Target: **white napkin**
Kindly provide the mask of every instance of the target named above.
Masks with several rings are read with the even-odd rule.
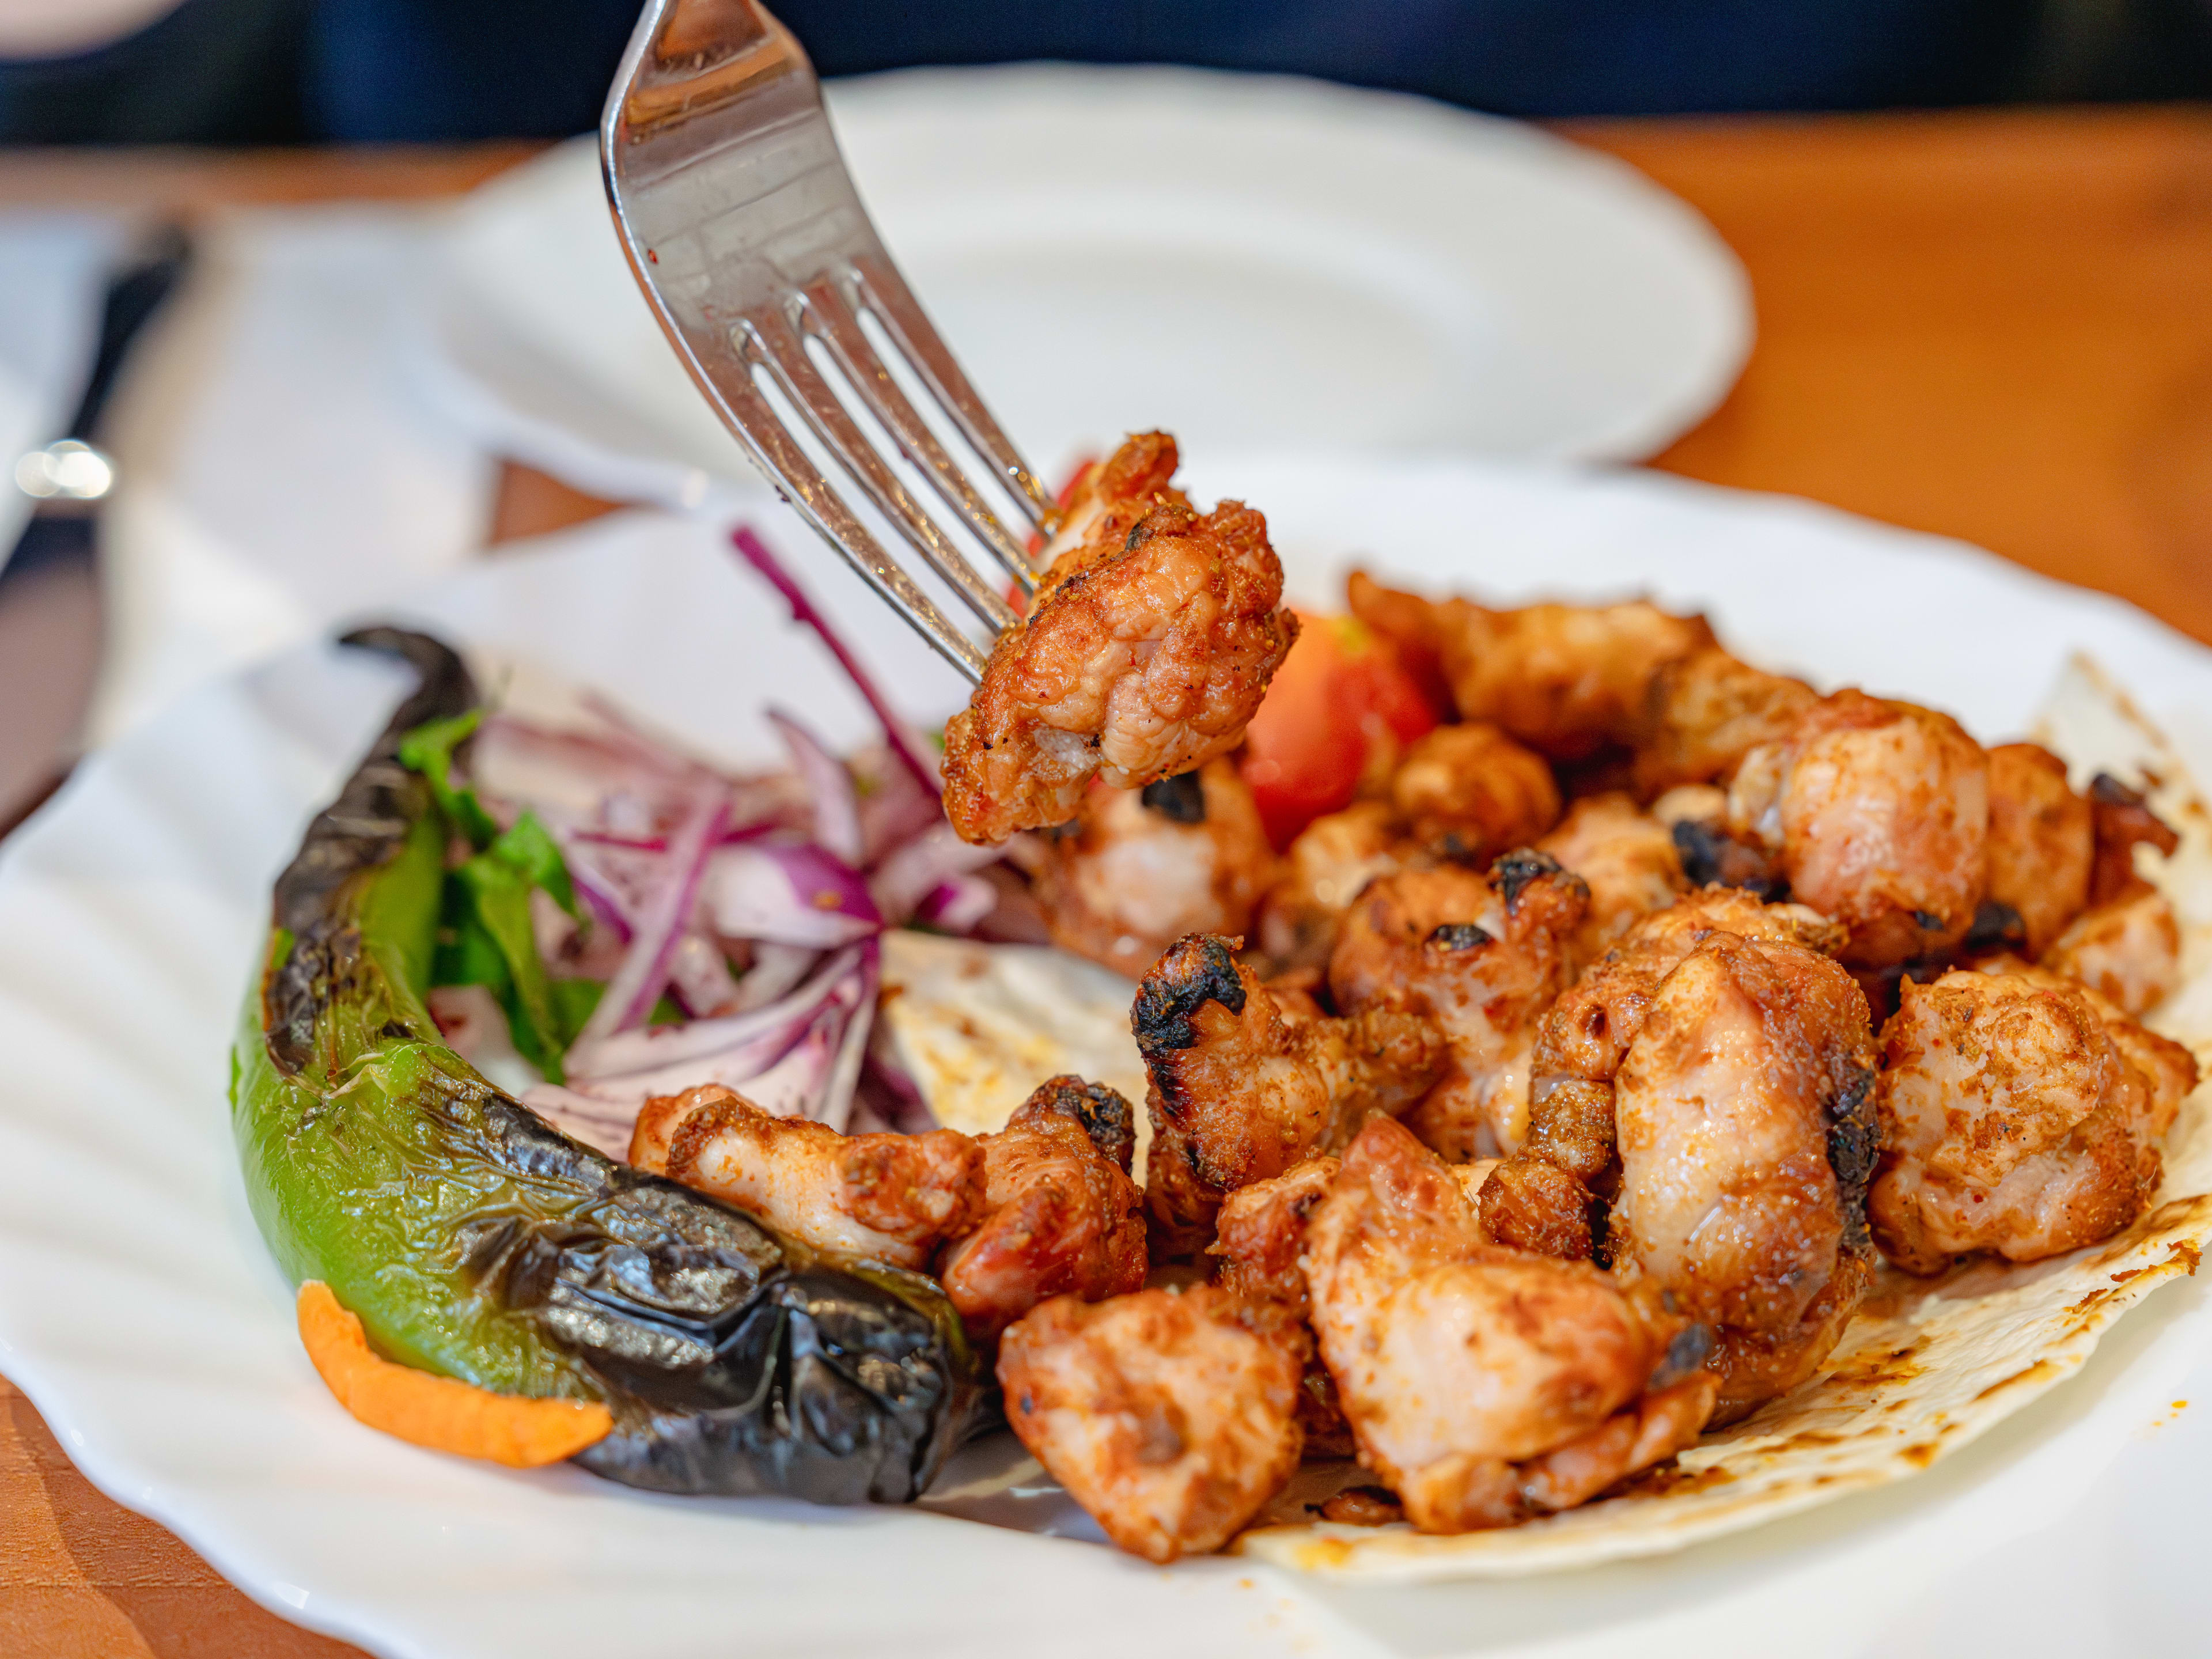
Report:
[[[112,221],[89,215],[28,213],[0,216],[0,565],[5,565],[30,514],[33,501],[15,487],[11,472],[16,457],[58,436],[80,397],[96,345],[104,272],[120,245],[119,229]]]
[[[243,213],[210,224],[200,236],[194,277],[134,368],[108,434],[118,464],[118,491],[103,519],[101,547],[109,615],[109,648],[89,725],[94,742],[106,742],[191,685],[350,617],[390,609],[406,594],[465,562],[483,544],[496,475],[483,449],[422,396],[401,364],[398,341],[428,216],[422,210],[349,207]]]

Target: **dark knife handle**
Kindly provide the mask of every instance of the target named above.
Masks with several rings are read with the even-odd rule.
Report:
[[[114,271],[109,280],[104,301],[98,349],[80,402],[62,436],[90,441],[121,368],[139,331],[170,295],[188,270],[192,258],[191,242],[180,227],[165,226],[140,258]]]
[[[88,514],[36,514],[27,523],[5,567],[5,578],[13,582],[36,569],[64,562],[90,562],[95,549],[95,518]]]

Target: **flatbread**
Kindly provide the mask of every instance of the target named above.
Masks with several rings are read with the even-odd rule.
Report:
[[[1055,1074],[1072,1073],[1117,1089],[1135,1109],[1138,1137],[1134,1166],[1140,1172],[1151,1129],[1145,1107],[1147,1076],[1130,1027],[1131,981],[1086,959],[1049,946],[993,945],[905,931],[884,935],[882,1021],[895,1058],[917,1085],[939,1125],[972,1134],[995,1132],[1037,1085]]]
[[[2165,1145],[2165,1182],[2148,1213],[2116,1238],[2063,1257],[2020,1267],[1977,1260],[1930,1281],[1883,1270],[1823,1373],[1741,1423],[1715,1433],[1611,1498],[1514,1528],[1449,1536],[1311,1521],[1307,1506],[1342,1486],[1372,1480],[1352,1464],[1309,1465],[1232,1550],[1271,1564],[1363,1584],[1516,1577],[1673,1552],[1917,1474],[2026,1406],[2079,1370],[2111,1323],[2169,1277],[2194,1273],[2212,1235],[2212,1082],[2185,1101]],[[2142,872],[2167,893],[2183,924],[2185,982],[2146,1023],[2189,1045],[2212,1073],[2212,818],[2172,747],[2095,664],[2077,657],[2052,690],[2035,733],[2075,769],[2078,784],[2100,769],[2148,787],[2154,805],[2183,838],[2170,859],[2141,851]],[[994,975],[967,964],[971,990],[929,973],[931,995],[916,1000],[913,984],[889,1011],[906,1054],[955,1055],[958,1044],[924,1027],[949,1019],[995,1033],[999,1020],[1032,1017],[1044,997],[1007,998],[998,979],[1041,984],[1028,961]],[[996,1035],[917,1075],[941,1120],[964,1127],[1008,1109],[1042,1076]],[[1103,981],[1054,975],[1060,1013],[1044,1016],[1070,1036],[1127,1023],[1127,983],[1109,974]],[[1106,999],[1078,1012],[1065,999],[1078,988]],[[1071,1070],[1082,1042],[1071,1041],[1052,1051]],[[1141,1065],[1131,1080],[1141,1099]]]

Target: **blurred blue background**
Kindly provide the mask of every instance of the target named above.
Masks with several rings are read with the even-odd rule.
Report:
[[[788,0],[777,9],[826,73],[1042,58],[1110,63],[1162,62],[1310,74],[1528,117],[1935,106],[2029,100],[2190,99],[2212,94],[2212,0],[1371,0],[1350,7],[1337,0],[1128,0],[1118,4],[981,0],[927,7],[904,0]],[[553,137],[591,127],[638,9],[630,0],[82,0],[59,26],[14,27],[0,5],[0,142],[276,143]]]

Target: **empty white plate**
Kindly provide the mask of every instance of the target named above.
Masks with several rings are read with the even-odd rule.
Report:
[[[1176,70],[1025,67],[904,72],[831,84],[830,106],[852,173],[907,276],[1018,444],[1049,472],[1133,429],[1166,427],[1193,456],[1218,451],[1455,452],[1510,457],[1626,459],[1650,454],[1708,412],[1737,377],[1753,332],[1747,284],[1735,258],[1694,212],[1623,164],[1533,128],[1412,98],[1287,79]],[[494,446],[600,491],[682,502],[721,478],[751,485],[746,465],[664,344],[617,249],[590,141],[579,141],[495,182],[459,209],[433,284],[426,343],[435,380]]]

